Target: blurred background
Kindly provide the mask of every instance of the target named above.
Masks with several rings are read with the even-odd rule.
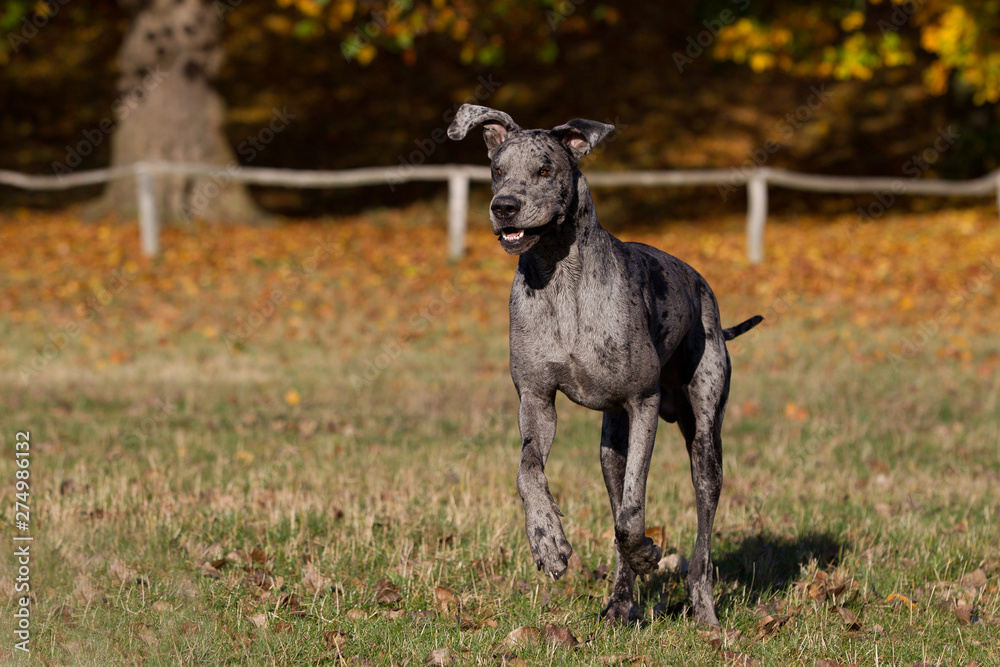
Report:
[[[610,2],[596,0],[0,0],[0,170],[60,179],[145,160],[214,164],[211,175],[159,177],[155,200],[164,224],[159,255],[142,251],[132,182],[33,192],[0,183],[0,441],[30,431],[30,521],[32,646],[45,664],[454,664],[473,660],[509,664],[880,664],[1000,664],[1000,336],[1000,229],[993,173],[1000,165],[1000,1],[866,0]],[[488,229],[489,187],[471,183],[466,254],[448,259],[446,183],[381,181],[364,187],[302,189],[236,185],[230,176],[248,167],[318,170],[446,164],[488,165],[483,140],[447,141],[445,131],[463,101],[504,109],[524,128],[551,127],[579,117],[615,124],[617,131],[581,163],[585,174],[629,170],[721,169],[733,178],[707,187],[592,187],[600,221],[621,238],[661,247],[701,271],[717,295],[725,327],[762,313],[766,322],[728,345],[735,370],[723,436],[725,481],[713,536],[719,613],[726,635],[707,637],[683,621],[688,600],[680,564],[641,583],[644,628],[609,633],[596,618],[613,570],[613,530],[597,454],[602,416],[558,398],[559,432],[546,472],[575,550],[572,575],[555,583],[534,572],[514,478],[518,454],[517,396],[508,376],[508,297],[517,259],[506,255]],[[691,551],[696,524],[688,462],[677,429],[661,423],[647,493],[647,526],[676,564]],[[747,259],[747,177],[763,166],[826,176],[884,176],[889,184],[847,196],[770,187],[762,263]],[[504,642],[516,626],[553,624],[587,640],[572,650]],[[903,196],[898,187],[918,181],[978,178],[985,184],[977,197]],[[15,461],[9,446],[0,461],[1,529],[14,534]],[[0,635],[16,608],[14,558],[0,558]],[[4,644],[0,664],[16,655]]]
[[[1,168],[40,174],[59,173],[58,163],[81,170],[158,155],[170,159],[220,158],[228,151],[244,164],[313,170],[406,164],[456,103],[470,100],[502,108],[527,127],[550,127],[580,115],[615,123],[622,129],[613,148],[599,157],[600,168],[663,169],[767,165],[825,174],[898,175],[947,128],[955,135],[947,152],[915,173],[925,177],[972,178],[996,169],[1000,138],[997,103],[1000,98],[1000,16],[991,2],[786,2],[751,0],[661,3],[624,3],[581,0],[466,2],[364,2],[332,0],[88,2],[11,0],[3,4],[0,94],[3,100]],[[265,210],[301,217],[350,211],[373,205],[401,205],[435,191],[422,184],[397,187],[315,190],[253,189],[253,200]],[[0,188],[0,205],[59,206],[97,196],[97,187],[38,194]],[[420,161],[484,163],[479,145],[431,142]],[[276,107],[295,117],[265,149],[244,144],[269,123]],[[246,203],[229,199],[204,212],[246,217]],[[649,190],[638,199],[682,203],[684,193]],[[166,129],[175,134],[173,142],[148,139]],[[100,131],[102,122],[122,125],[126,132]],[[711,196],[698,198],[702,208],[723,203]],[[160,108],[156,113],[136,113],[141,104]]]

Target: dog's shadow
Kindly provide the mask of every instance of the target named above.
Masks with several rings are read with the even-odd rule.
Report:
[[[801,575],[803,566],[815,561],[820,570],[835,567],[849,548],[848,544],[828,533],[813,532],[795,537],[782,536],[767,533],[748,536],[733,542],[717,542],[713,549],[713,562],[719,578],[716,582],[717,611],[735,607],[752,606],[789,588]],[[640,584],[640,594],[649,606],[657,605],[657,615],[680,617],[690,613],[690,602],[687,598],[685,576],[666,574],[657,574]]]

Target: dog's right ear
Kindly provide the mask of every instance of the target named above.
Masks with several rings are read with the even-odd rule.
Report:
[[[448,136],[454,140],[459,140],[465,137],[471,128],[479,125],[483,126],[484,139],[488,149],[488,157],[492,159],[494,152],[507,138],[511,134],[521,129],[507,113],[482,106],[467,104],[463,104],[458,110],[454,119],[448,129]]]

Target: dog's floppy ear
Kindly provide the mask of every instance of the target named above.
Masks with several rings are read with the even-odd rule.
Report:
[[[577,162],[594,148],[609,134],[615,130],[614,126],[594,121],[582,119],[574,119],[563,125],[554,128],[549,132],[558,139],[569,151],[575,162]]]
[[[492,158],[497,147],[507,139],[508,135],[521,129],[507,113],[479,105],[463,104],[458,110],[454,119],[448,129],[448,136],[454,140],[459,140],[465,137],[471,128],[478,126],[483,126],[484,139],[488,149],[488,157]]]

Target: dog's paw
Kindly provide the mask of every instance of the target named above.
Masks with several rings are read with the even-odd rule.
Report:
[[[554,579],[558,579],[567,571],[569,559],[573,552],[572,547],[566,539],[558,520],[554,515],[546,520],[539,521],[528,518],[527,523],[527,531],[530,549],[538,568]]]
[[[649,538],[645,536],[638,546],[630,548],[624,545],[619,545],[620,549],[628,564],[635,573],[640,575],[652,573],[656,569],[661,558],[661,549]]]
[[[639,610],[633,603],[631,599],[616,599],[612,596],[607,605],[601,613],[602,620],[611,624],[626,624],[638,622],[639,617]]]

